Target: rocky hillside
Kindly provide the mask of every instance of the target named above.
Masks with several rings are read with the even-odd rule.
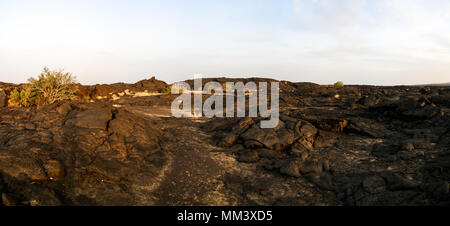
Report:
[[[394,87],[348,86],[338,88],[307,83],[280,82],[280,123],[275,129],[260,129],[258,118],[171,118],[170,105],[175,96],[155,94],[168,85],[153,78],[133,84],[80,86],[83,91],[79,96],[90,96],[89,101],[79,100],[38,107],[20,108],[0,105],[0,181],[1,205],[309,205],[449,205],[450,157],[450,87]],[[7,103],[7,93],[16,85],[2,84],[0,103]],[[221,83],[232,80],[221,78],[211,79]],[[256,81],[267,81],[263,79],[248,79]]]
[[[134,84],[118,83],[112,84],[108,84],[86,85],[76,84],[77,91],[76,95],[78,100],[85,102],[92,102],[97,100],[106,99],[120,99],[120,97],[129,96],[133,97],[144,96],[148,96],[156,94],[167,88],[169,86],[165,82],[158,80],[154,77],[140,81]],[[8,103],[11,92],[16,89],[20,89],[24,87],[24,84],[17,85],[8,83],[4,83],[0,82],[0,107],[5,107],[12,104]]]

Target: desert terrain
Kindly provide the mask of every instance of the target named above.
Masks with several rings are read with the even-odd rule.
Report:
[[[177,95],[159,94],[169,85],[154,78],[133,84],[117,84],[88,86],[78,85],[79,99],[40,106],[19,107],[7,105],[9,92],[21,85],[1,83],[0,104],[0,205],[11,206],[56,206],[60,205],[79,206],[91,205],[176,206],[251,206],[255,205],[312,206],[450,205],[450,86],[392,86],[388,87],[347,85],[342,87],[280,81],[280,123],[274,129],[260,129],[259,124],[260,118],[173,118],[169,107]],[[222,83],[238,79],[215,78],[203,80]],[[241,81],[275,81],[259,78],[238,80]]]

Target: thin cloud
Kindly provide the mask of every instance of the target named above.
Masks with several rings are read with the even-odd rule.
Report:
[[[443,72],[450,68],[448,26],[450,7],[450,2],[441,0],[428,1],[414,0],[343,0],[339,1],[327,0],[293,0],[293,6],[291,22],[292,28],[296,31],[297,37],[302,37],[303,43],[311,44],[306,48],[299,49],[299,55],[314,58],[322,63],[327,62],[331,65],[333,62],[337,62],[350,65],[370,65],[371,69],[379,68],[381,73],[387,73],[399,77],[405,77],[406,75],[398,72],[406,72],[416,74],[424,71],[428,68],[431,73],[439,73],[436,67],[441,68]],[[349,74],[346,79],[357,82],[357,77]],[[432,78],[450,78],[450,76],[434,74]],[[378,79],[371,82],[384,84],[390,82]],[[415,79],[419,79],[416,75]]]
[[[56,68],[62,67],[72,72],[84,83],[133,82],[153,75],[171,82],[190,78],[194,74],[200,73],[209,76],[251,76],[272,77],[285,80],[331,83],[341,79],[346,83],[371,84],[437,83],[450,81],[450,33],[448,29],[450,18],[450,0],[438,0],[271,0],[185,1],[180,0],[154,1],[128,1],[82,0],[75,2],[64,2],[52,0],[32,1],[0,0],[0,81],[23,82],[30,76],[39,72],[44,65]]]

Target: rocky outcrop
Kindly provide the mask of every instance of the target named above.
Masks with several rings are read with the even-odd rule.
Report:
[[[449,110],[446,99],[448,91],[444,88],[394,87],[349,87],[338,89],[331,87],[319,87],[309,84],[298,84],[295,93],[305,98],[301,101],[289,93],[282,94],[282,110],[278,127],[273,129],[261,129],[258,125],[258,120],[243,119],[230,126],[225,124],[223,135],[218,137],[218,145],[236,153],[237,160],[245,164],[255,164],[271,172],[297,180],[305,179],[315,186],[322,195],[331,195],[326,203],[341,203],[345,205],[449,205],[450,195],[448,191],[449,169],[448,158],[450,152],[448,135],[449,131]]]
[[[116,109],[106,104],[97,103],[89,104],[76,104],[66,103],[62,105],[52,105],[39,108],[3,109],[0,116],[1,120],[0,175],[2,183],[3,205],[14,203],[20,205],[126,205],[151,204],[151,200],[144,194],[150,191],[155,184],[156,178],[166,163],[167,158],[159,143],[161,134],[159,129],[153,126],[151,122],[122,109]]]
[[[110,98],[115,95],[123,94],[120,96],[141,92],[156,93],[168,87],[168,86],[165,82],[158,80],[154,77],[146,80],[142,80],[138,82],[133,84],[117,83],[108,85],[104,84],[100,84],[88,87],[90,90],[89,96],[93,98],[100,97],[106,97]]]

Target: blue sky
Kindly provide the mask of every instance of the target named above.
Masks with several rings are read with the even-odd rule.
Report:
[[[377,84],[382,85],[450,82],[450,1],[446,0],[76,0],[0,0],[0,81],[20,83],[39,73],[44,66],[73,72],[80,82],[88,84],[122,82],[133,82],[153,76],[169,82],[188,79],[195,74],[201,74],[206,77],[269,77],[282,80],[305,81],[327,84],[340,80],[347,84]]]

